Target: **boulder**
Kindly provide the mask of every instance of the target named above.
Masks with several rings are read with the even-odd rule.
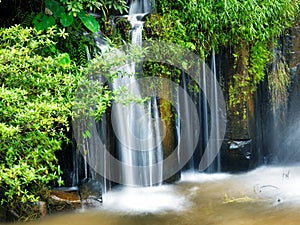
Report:
[[[103,190],[101,182],[98,181],[94,179],[88,178],[84,178],[80,183],[79,188],[79,192],[82,203],[83,202],[88,204],[92,203],[93,204],[99,202],[97,203],[101,203],[103,202],[102,195],[102,190]]]

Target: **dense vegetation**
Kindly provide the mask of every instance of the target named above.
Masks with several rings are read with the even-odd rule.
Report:
[[[87,61],[87,48],[93,51],[94,46],[89,32],[97,32],[104,23],[110,7],[121,11],[126,9],[124,1],[112,2],[105,1],[97,2],[93,0],[87,1],[61,1],[48,0],[44,1],[30,1],[25,4],[21,1],[14,1],[14,7],[11,12],[15,14],[12,21],[10,16],[1,18],[4,27],[0,28],[0,157],[0,202],[15,219],[25,220],[34,218],[39,215],[38,207],[35,202],[48,200],[50,187],[63,184],[61,177],[61,171],[55,151],[61,150],[70,141],[71,123],[74,113],[73,109],[76,90],[79,84],[86,84],[88,75]],[[107,89],[97,89],[102,96],[98,100],[99,111],[104,112],[111,97]],[[102,11],[102,16],[100,21],[85,13],[92,7]],[[2,1],[3,10],[12,5],[11,1]],[[95,98],[100,97],[94,94]]]
[[[36,201],[46,197],[45,188],[54,181],[61,185],[60,174],[61,172],[54,151],[61,150],[63,142],[68,142],[66,135],[70,128],[70,119],[72,112],[72,101],[77,81],[83,71],[78,69],[70,60],[68,54],[64,53],[53,54],[52,56],[47,54],[48,49],[55,46],[54,38],[60,36],[54,27],[50,29],[44,34],[38,33],[32,28],[23,28],[17,25],[7,29],[1,28],[0,33],[0,79],[1,83],[0,96],[0,157],[1,161],[0,176],[1,203],[23,217],[31,214],[26,203]]]
[[[126,21],[121,21],[123,30],[115,31],[110,22],[111,16],[126,12],[126,0],[110,0],[49,0],[41,1],[1,0],[0,5],[1,12],[0,47],[0,190],[1,205],[22,219],[32,216],[32,204],[39,200],[47,201],[47,191],[50,186],[64,183],[60,178],[61,172],[55,154],[67,142],[73,113],[74,95],[79,82],[86,77],[88,64],[87,49],[89,49],[91,57],[95,57],[97,52],[92,34],[101,30],[111,44],[122,44],[122,39],[128,39],[129,27]],[[299,1],[293,0],[185,0],[157,0],[157,14],[147,16],[145,26],[145,38],[170,41],[190,49],[204,58],[208,56],[212,49],[228,48],[235,59],[234,73],[230,79],[228,101],[228,107],[237,108],[243,107],[248,98],[255,90],[256,85],[264,79],[266,68],[272,57],[272,47],[276,44],[274,40],[287,31],[299,17]],[[178,76],[177,72],[168,73],[168,67],[147,65],[148,74],[166,76]],[[100,115],[108,106],[112,96],[108,90],[100,90]],[[275,82],[271,83],[277,91],[279,84],[288,84],[282,64],[279,76],[272,72]],[[95,17],[87,12],[96,13]],[[97,58],[100,64],[102,58]]]
[[[212,0],[182,1],[162,0],[157,2],[157,14],[151,15],[146,23],[145,28],[148,39],[157,39],[170,41],[186,47],[195,52],[203,59],[207,57],[214,48],[217,53],[218,49],[226,47],[231,53],[235,59],[234,72],[230,78],[228,102],[228,107],[234,109],[235,113],[243,112],[245,108],[244,106],[248,99],[255,90],[256,86],[264,79],[268,63],[272,61],[272,50],[276,45],[277,38],[284,34],[299,18],[299,9],[300,3],[296,0],[249,0]]]

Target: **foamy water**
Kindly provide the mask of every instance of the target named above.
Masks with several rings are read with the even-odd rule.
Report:
[[[212,174],[202,173],[194,171],[190,171],[182,173],[180,182],[188,182],[201,183],[213,181],[221,180],[229,178],[231,176],[230,174],[222,173],[216,173]]]
[[[296,204],[300,204],[300,166],[288,166],[284,167],[262,167],[255,170],[244,176],[249,181],[245,182],[253,186],[256,194],[261,197],[266,199],[275,200],[277,203],[292,202]]]
[[[183,173],[181,181],[172,185],[164,185],[155,187],[137,188],[119,188],[107,193],[103,197],[103,204],[98,207],[90,209],[86,208],[80,211],[47,218],[33,224],[37,225],[66,224],[77,225],[81,224],[96,225],[168,225],[172,224],[189,225],[229,225],[233,224],[238,225],[280,225],[284,224],[295,225],[300,225],[300,167],[294,166],[286,167],[262,167],[247,173],[237,175],[223,174]]]
[[[132,214],[149,213],[162,213],[168,211],[180,211],[185,209],[188,205],[188,201],[185,196],[181,194],[175,189],[173,185],[161,185],[163,186],[151,187],[142,187],[136,188],[128,187],[112,191],[104,195],[103,198],[104,203],[101,209],[106,210],[113,211],[124,212]]]
[[[218,194],[228,194],[234,198],[238,198],[242,196],[247,196],[252,198],[256,201],[268,202],[271,204],[283,204],[287,203],[300,204],[300,167],[262,167],[248,173],[237,175],[233,175],[224,173],[208,174],[196,172],[188,172],[182,173],[180,182],[174,185],[165,185],[153,187],[140,187],[136,188],[130,187],[125,187],[117,189],[107,193],[103,197],[104,203],[99,209],[104,211],[119,212],[130,214],[157,213],[155,214],[188,210],[191,206],[192,198],[196,196],[199,191],[207,192],[208,196],[213,193]],[[180,191],[177,186],[181,186],[186,184],[191,184],[188,189]]]

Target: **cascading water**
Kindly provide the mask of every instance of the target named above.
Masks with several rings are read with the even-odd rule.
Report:
[[[198,81],[201,86],[202,92],[197,94],[193,93],[193,90],[190,94],[189,85],[189,80],[186,79],[184,73],[183,74],[182,85],[184,90],[192,96],[194,100],[194,104],[198,106],[198,110],[199,118],[201,122],[201,130],[200,132],[201,136],[200,141],[197,145],[197,148],[192,158],[186,166],[185,169],[191,169],[198,170],[197,166],[207,147],[209,142],[210,137],[214,139],[212,140],[209,147],[215,150],[209,150],[206,156],[208,160],[212,162],[205,171],[209,173],[221,172],[221,157],[219,153],[215,158],[215,153],[219,147],[217,143],[220,139],[219,135],[219,116],[221,115],[219,111],[220,109],[217,90],[218,83],[217,76],[215,54],[214,49],[211,54],[211,64],[209,69],[204,60],[200,64],[200,72],[198,77]],[[180,110],[184,110],[187,111],[187,115],[190,110],[187,103],[187,98],[181,100]],[[192,147],[194,143],[190,142],[189,141],[188,148]],[[185,119],[189,124],[193,122],[188,118]],[[177,128],[177,134],[181,130]],[[189,137],[193,134],[185,134]],[[178,122],[176,126],[181,126]]]
[[[219,139],[220,139],[219,134],[219,123],[218,116],[219,104],[217,96],[217,85],[218,87],[217,78],[216,63],[215,56],[215,52],[213,48],[212,52],[211,67],[211,79],[209,80],[210,84],[209,83],[211,95],[210,93],[211,98],[210,100],[211,104],[209,106],[211,110],[210,111],[210,119],[211,121],[215,121],[215,129],[213,130],[217,131],[214,135],[216,139],[213,143],[214,143],[214,147],[213,145],[212,148],[217,148],[216,144]],[[214,172],[220,172],[221,170],[221,159],[220,154],[218,154],[213,163],[209,166],[207,171],[211,173]],[[205,114],[207,115],[207,104],[205,100],[204,102],[206,110]],[[207,132],[208,128],[207,129],[208,124],[208,122],[206,126],[205,124],[205,133]],[[210,156],[208,157],[212,157],[214,156]]]
[[[156,99],[151,99],[142,104],[132,103],[127,106],[117,103],[113,106],[112,117],[115,132],[118,139],[118,143],[117,146],[120,157],[124,165],[121,172],[124,184],[131,185],[150,186],[154,185],[153,181],[153,177],[161,176],[158,180],[162,180],[162,167],[161,165],[160,171],[152,170],[153,165],[161,161],[163,157],[161,142],[161,130],[158,104]],[[128,18],[131,26],[131,44],[136,46],[141,47],[142,43],[142,39],[143,21],[140,20],[145,14],[151,11],[148,1],[133,1],[130,6]],[[113,81],[113,89],[117,90],[122,87],[127,87],[129,92],[138,98],[141,98],[141,93],[136,76],[136,63],[133,62],[125,66],[123,69],[127,75],[120,74],[118,78]]]
[[[143,103],[132,102],[126,105],[121,103],[115,102],[111,110],[111,123],[116,139],[113,146],[109,146],[106,139],[108,138],[107,124],[105,118],[97,126],[97,131],[104,143],[104,148],[113,149],[116,158],[122,162],[121,168],[118,168],[121,183],[126,185],[143,186],[151,186],[159,184],[163,181],[163,166],[162,162],[164,158],[162,143],[163,133],[160,111],[159,101],[156,97],[152,97]],[[218,114],[218,103],[216,91],[217,88],[215,55],[213,50],[211,65],[212,76],[211,80],[206,77],[208,73],[205,68],[205,63],[202,64],[201,82],[204,94],[210,89],[209,101],[199,96],[199,112],[201,111],[203,143],[198,145],[202,145],[201,150],[207,144],[209,137],[210,123],[215,120],[215,130],[218,130],[218,121],[216,118]],[[176,104],[178,105],[177,110],[176,132],[178,152],[178,162],[181,166],[180,155],[180,151],[192,151],[197,144],[194,140],[194,136],[193,129],[188,129],[182,133],[181,119],[188,124],[194,123],[189,114],[191,105],[188,102],[188,95],[181,95],[177,92]],[[134,62],[131,62],[122,67],[118,78],[114,79],[110,86],[115,90],[126,88],[128,93],[138,99],[142,98],[142,92],[138,81],[140,76],[139,71],[140,65]],[[143,17],[151,11],[145,1],[133,1],[130,7],[129,15],[121,16],[129,19],[131,29],[131,44],[138,48],[142,46]],[[105,160],[106,154],[101,157],[97,155],[97,144],[90,143],[88,142],[84,144],[89,157],[99,158],[104,159],[97,162],[97,167],[103,167],[105,171],[110,170],[110,167]],[[93,171],[89,171],[85,153],[83,157],[84,178],[90,177],[99,180],[99,176]],[[95,35],[95,42],[101,52],[105,52],[108,47],[100,33]],[[182,84],[184,91],[188,93],[190,78],[182,73]],[[216,164],[208,168],[207,172],[216,172],[220,171],[220,157],[218,156]],[[105,191],[108,186],[104,177],[100,179]],[[182,134],[189,140],[183,143],[181,139]],[[195,169],[197,165],[190,166]],[[209,159],[215,156],[208,156]],[[214,138],[219,138],[214,134]],[[208,102],[211,103],[208,108]],[[196,154],[201,155],[203,152]],[[215,115],[211,114],[215,111]]]
[[[189,101],[190,96],[188,94],[184,95],[180,95],[178,89],[177,92],[177,99],[178,109],[179,109],[177,113],[178,117],[177,118],[178,120],[176,124],[176,128],[178,141],[178,148],[182,151],[192,150],[194,145],[198,143],[194,143],[194,138],[192,138],[194,134],[194,130],[188,129],[184,135],[185,138],[189,139],[185,145],[186,146],[181,146],[181,125],[180,120],[186,121],[184,122],[191,125],[194,121],[191,119],[194,118],[190,115],[191,109],[191,105]],[[183,90],[187,93],[189,93],[189,76],[187,76],[183,71],[181,75],[182,79],[182,86]],[[186,166],[187,169],[195,169],[196,167],[195,163],[193,158],[190,159]],[[180,161],[180,153],[178,157],[179,159],[179,163]],[[181,113],[181,112],[185,112],[186,113]]]
[[[144,13],[150,13],[152,11],[153,7],[152,7],[154,4],[154,0],[132,0],[130,4],[129,13],[129,15],[134,15]]]

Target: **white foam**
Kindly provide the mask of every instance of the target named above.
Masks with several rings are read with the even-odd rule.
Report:
[[[201,183],[214,181],[226,179],[226,178],[230,177],[230,174],[221,173],[217,173],[211,174],[197,172],[193,171],[188,171],[190,172],[186,172],[182,173],[180,182],[186,182]]]
[[[176,192],[173,186],[169,185],[161,185],[163,186],[152,187],[124,188],[117,190],[112,191],[108,193],[103,196],[103,205],[101,208],[104,210],[123,212],[134,214],[147,213],[161,213],[169,211],[179,211],[183,210],[188,206],[188,202],[185,197]]]
[[[247,174],[247,183],[251,184],[252,183],[255,188],[255,191],[260,197],[268,199],[272,199],[276,201],[283,202],[287,202],[300,203],[300,166],[293,166],[289,167],[287,166],[285,167],[262,167],[255,170]]]

